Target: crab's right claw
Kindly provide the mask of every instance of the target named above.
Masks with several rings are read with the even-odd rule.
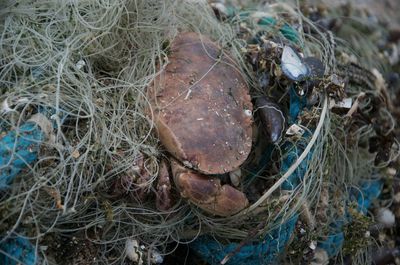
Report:
[[[182,166],[174,160],[171,164],[174,180],[180,191],[182,197],[187,199],[200,208],[209,213],[221,216],[230,216],[246,208],[249,204],[245,194],[229,185],[221,185],[220,180],[217,178],[201,174]]]

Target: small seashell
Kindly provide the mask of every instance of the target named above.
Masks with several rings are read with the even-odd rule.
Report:
[[[282,137],[283,132],[285,127],[285,119],[283,114],[278,105],[274,103],[267,97],[263,96],[256,99],[256,105],[262,122],[263,128],[269,138],[268,140],[272,143],[278,143]]]
[[[154,264],[162,264],[164,260],[162,255],[157,251],[153,250],[151,253],[151,262]]]
[[[246,116],[252,117],[252,111],[247,109],[244,111]]]
[[[232,184],[236,187],[238,187],[240,184],[241,179],[242,175],[241,170],[240,168],[236,170],[229,173],[230,179]]]
[[[290,126],[286,132],[286,135],[293,136],[293,135],[302,136],[304,133],[304,129],[303,129],[299,126],[296,124],[294,124]]]
[[[83,68],[86,64],[84,60],[79,60],[76,64],[76,68],[79,70]]]
[[[226,16],[228,15],[228,11],[226,7],[223,3],[212,3],[210,4],[212,8],[219,12],[221,16],[222,15]]]
[[[138,241],[133,239],[127,239],[125,243],[125,251],[128,258],[132,261],[139,265],[142,265],[143,263],[143,257],[142,259],[143,254],[140,249],[139,246]]]
[[[8,101],[7,97],[1,104],[0,112],[0,116],[2,114],[7,114],[5,113],[16,111],[15,109],[11,108],[11,107],[8,102],[7,99]]]
[[[286,77],[293,81],[300,81],[302,80],[310,74],[310,71],[306,64],[304,64],[302,59],[299,54],[295,51],[289,46],[285,46],[283,50],[281,61],[281,66],[282,70]]]
[[[395,203],[399,204],[400,202],[400,192],[398,192],[394,195],[393,199]]]
[[[330,103],[330,109],[350,109],[352,105],[352,98],[346,98],[344,99],[336,102],[336,101],[332,99]]]
[[[316,242],[315,241],[311,241],[310,245],[309,246],[310,249],[315,250],[316,248]]]
[[[71,154],[71,156],[75,159],[79,158],[80,157],[80,153],[78,149],[75,149]]]
[[[397,172],[397,171],[396,169],[392,167],[388,167],[386,170],[386,174],[391,177],[392,177],[396,176]]]
[[[324,249],[320,248],[317,247],[314,252],[314,256],[312,261],[311,261],[310,265],[327,265],[329,262],[329,257],[327,253]]]
[[[390,228],[394,226],[395,224],[395,216],[391,210],[387,208],[381,208],[378,210],[377,217],[377,221],[381,224],[386,228]]]

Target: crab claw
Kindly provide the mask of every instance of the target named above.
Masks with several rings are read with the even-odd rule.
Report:
[[[184,167],[175,161],[171,161],[171,165],[175,183],[179,188],[181,196],[185,198],[206,212],[220,216],[230,216],[242,210],[248,206],[248,201],[245,194],[229,185],[221,185],[220,181],[217,177],[212,177],[198,173],[194,171]]]

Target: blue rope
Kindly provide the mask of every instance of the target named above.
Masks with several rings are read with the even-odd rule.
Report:
[[[303,134],[302,138],[295,142],[287,141],[282,145],[286,157],[283,158],[281,166],[281,172],[284,174],[295,163],[298,158],[303,152],[308,144],[311,137],[311,133],[307,131]],[[307,156],[300,164],[296,169],[280,187],[284,190],[294,190],[301,182],[308,168],[309,161],[312,159],[313,149],[311,149]],[[306,97],[299,97],[295,91],[295,86],[291,86],[289,93],[290,98],[289,119],[289,124],[293,124],[297,122],[300,112],[307,107],[307,101]]]
[[[281,172],[285,172],[295,163],[298,158],[303,152],[306,147],[311,136],[309,132],[305,132],[302,138],[295,143],[287,141],[287,142],[283,144],[284,151],[286,157],[282,161],[281,168]],[[292,174],[283,182],[281,186],[282,190],[294,190],[301,182],[303,178],[307,171],[309,162],[312,158],[313,152],[312,148],[311,151],[307,154],[306,158],[302,161]]]
[[[298,217],[299,216],[295,215],[285,223],[274,229],[270,232],[262,239],[248,244],[241,247],[239,252],[232,256],[226,264],[249,265],[261,265],[274,263],[279,255],[284,249],[290,239],[295,227]],[[207,262],[212,265],[220,264],[226,255],[233,253],[238,246],[237,243],[222,244],[209,236],[202,236],[189,246]]]
[[[296,92],[296,87],[297,86],[293,85],[290,88],[289,93],[290,99],[289,118],[289,124],[293,124],[297,122],[299,114],[301,113],[301,111],[307,107],[307,97],[300,97]]]
[[[285,23],[281,26],[279,26],[279,32],[287,39],[294,43],[299,43],[300,41],[298,34],[295,29],[292,28],[289,24]],[[259,20],[257,24],[260,26],[267,28],[265,29],[275,28],[279,25],[278,24],[277,20],[271,17],[264,17]]]

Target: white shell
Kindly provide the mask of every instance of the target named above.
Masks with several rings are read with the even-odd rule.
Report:
[[[209,4],[214,8],[217,9],[217,10],[225,15],[229,14],[228,13],[228,11],[226,7],[223,3],[213,3]]]
[[[10,112],[15,111],[14,109],[10,108],[10,104],[9,106],[8,102],[6,98],[2,103],[1,105],[0,114],[1,114],[5,113],[3,114]]]
[[[352,98],[346,98],[341,101],[335,102],[334,103],[331,108],[335,108],[350,109],[352,105],[353,101],[352,102]]]
[[[286,132],[286,135],[291,136],[295,135],[302,136],[304,133],[304,129],[303,129],[299,126],[296,124],[294,124],[290,126]]]
[[[251,117],[252,117],[252,111],[247,109],[245,110],[244,111],[245,115]]]
[[[309,246],[310,249],[315,250],[316,248],[316,242],[315,241],[311,241],[310,245]]]
[[[138,264],[138,265],[142,265],[143,264],[142,253],[140,249],[139,250],[139,245],[137,240],[129,239],[127,239],[125,245],[125,251],[128,258],[132,261]]]
[[[242,176],[241,169],[238,169],[229,173],[230,179],[232,183],[235,187],[238,187],[240,184],[241,178]]]
[[[151,262],[154,264],[159,264],[163,263],[164,260],[162,255],[156,251],[152,251],[151,256]]]
[[[86,64],[84,60],[79,60],[76,64],[76,68],[79,70],[83,68]]]
[[[396,176],[397,172],[396,168],[390,167],[389,166],[386,170],[386,174],[387,174],[391,177],[392,177]]]
[[[327,265],[329,262],[329,258],[327,252],[321,248],[316,248],[315,252],[314,250],[314,255],[313,259],[310,264],[311,265]]]
[[[309,70],[307,66],[302,62],[302,60],[298,54],[289,46],[285,46],[283,50],[281,61],[281,67],[284,74],[290,79],[296,81],[298,81],[305,77],[309,75]]]
[[[377,217],[377,221],[381,224],[386,228],[390,228],[394,226],[395,224],[395,216],[391,210],[387,208],[381,208],[378,210]]]

